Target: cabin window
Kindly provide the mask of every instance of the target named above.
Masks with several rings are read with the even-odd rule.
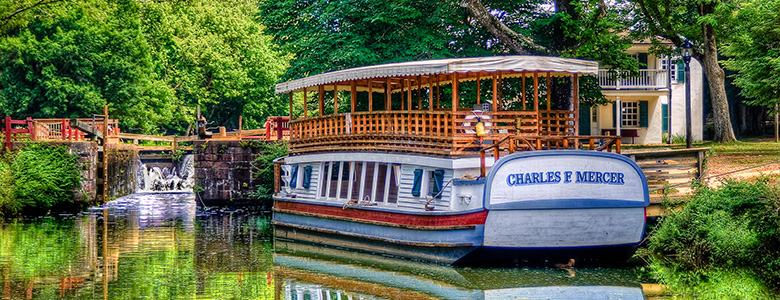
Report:
[[[421,193],[420,192],[421,187],[422,183],[423,169],[415,169],[414,172],[413,186],[412,187],[411,194],[415,197],[419,197]]]
[[[312,166],[306,166],[305,168],[304,166],[304,171],[303,182],[302,186],[305,190],[310,188],[312,171]]]
[[[429,191],[429,195],[436,198],[441,198],[440,190],[441,191],[443,187],[442,187],[444,175],[444,170],[435,170],[430,172]]]
[[[291,170],[289,183],[289,187],[293,189],[295,189],[297,186],[298,174],[298,167],[297,165],[293,165],[292,167],[291,165]]]
[[[325,179],[326,184],[323,192],[321,192],[321,197],[331,199],[335,199],[343,201],[351,199],[367,200],[376,203],[397,203],[397,193],[398,187],[396,166],[390,164],[370,162],[336,162],[332,163],[326,163],[324,170],[330,174],[330,179]],[[330,187],[328,187],[328,182],[330,182]]]

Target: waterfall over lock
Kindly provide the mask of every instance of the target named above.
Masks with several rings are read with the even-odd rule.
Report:
[[[192,192],[194,183],[194,158],[193,154],[183,155],[179,163],[173,162],[170,167],[164,166],[154,166],[148,167],[147,164],[139,160],[138,162],[137,187],[137,192]]]

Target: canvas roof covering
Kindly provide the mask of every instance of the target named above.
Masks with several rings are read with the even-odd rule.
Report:
[[[445,59],[396,63],[369,66],[347,69],[320,74],[277,84],[275,93],[285,93],[325,85],[372,78],[389,78],[425,75],[486,72],[531,72],[535,71],[544,72],[549,72],[554,76],[577,74],[584,75],[596,75],[598,71],[598,63],[593,61],[567,58],[540,56],[496,56],[492,57],[466,58]]]

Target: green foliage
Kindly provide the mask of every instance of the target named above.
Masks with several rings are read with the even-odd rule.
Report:
[[[81,168],[78,156],[70,153],[68,147],[35,143],[29,143],[17,152],[7,152],[0,160],[0,209],[0,213],[15,214],[20,212],[31,213],[42,213],[57,206],[62,208],[66,205],[72,205],[74,191],[80,186],[81,174]]]
[[[762,177],[755,180],[726,180],[719,188],[699,187],[681,210],[672,212],[663,218],[649,238],[644,256],[649,257],[655,270],[670,270],[674,273],[679,272],[683,274],[674,278],[686,284],[694,284],[698,278],[708,280],[707,272],[714,271],[744,270],[757,275],[768,285],[777,286],[780,282],[780,201],[780,187],[769,181],[770,177]]]
[[[120,119],[125,130],[157,133],[166,131],[183,132],[194,122],[195,107],[200,104],[206,117],[218,125],[234,125],[242,114],[248,127],[259,128],[268,114],[284,114],[283,99],[274,96],[273,87],[288,65],[289,56],[282,54],[255,18],[258,3],[251,0],[218,1],[214,0],[173,1],[87,0],[83,1],[64,1],[29,10],[9,27],[2,29],[3,41],[0,45],[0,111],[13,117],[87,117],[102,112],[102,105],[110,105],[110,115]],[[27,5],[29,1],[20,1],[11,5],[0,4],[0,17],[7,10]]]
[[[736,72],[733,83],[742,89],[740,93],[749,99],[746,103],[774,109],[780,99],[780,28],[776,22],[770,22],[766,20],[780,20],[780,0],[743,0],[739,2],[739,9],[728,26],[729,38],[722,48],[724,54],[731,57],[723,63],[725,67]]]
[[[14,222],[0,225],[0,262],[13,273],[15,278],[28,282],[33,279],[56,275],[63,272],[67,272],[70,266],[79,264],[78,252],[87,247],[86,242],[79,238],[78,232],[72,229],[74,225],[74,220],[56,220],[45,218],[32,223]]]
[[[254,197],[264,203],[271,204],[274,186],[274,160],[287,155],[287,145],[283,142],[273,142],[271,143],[264,143],[261,151],[252,164],[252,172],[258,189],[250,195]]]

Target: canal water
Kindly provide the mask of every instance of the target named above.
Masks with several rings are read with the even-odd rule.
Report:
[[[198,210],[192,193],[136,194],[109,202],[104,208],[94,208],[80,215],[6,221],[0,228],[0,282],[3,299],[287,299],[291,300],[426,299],[644,299],[643,290],[635,267],[577,267],[570,269],[557,267],[457,268],[411,262],[312,246],[273,241],[269,215],[250,211],[234,210]]]

